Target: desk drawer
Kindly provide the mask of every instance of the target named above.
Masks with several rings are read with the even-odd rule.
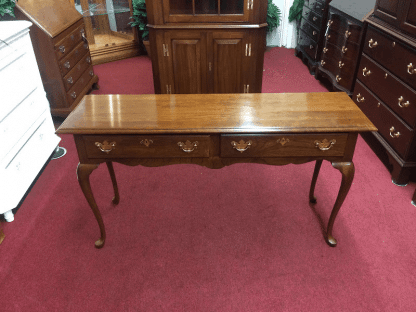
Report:
[[[75,30],[62,40],[59,42],[55,44],[55,52],[57,59],[61,59],[61,58],[66,56],[80,41],[83,41],[83,35],[85,31],[84,29],[84,25],[83,24],[79,26],[75,29]]]
[[[98,136],[93,135],[89,136],[83,136],[87,154],[89,158],[143,158],[176,157],[209,157],[211,141],[209,135],[174,135],[170,136],[158,135],[102,135]]]
[[[325,133],[321,134],[300,134],[278,135],[221,135],[221,157],[284,157],[321,156],[343,156],[347,140],[348,134],[340,134]]]

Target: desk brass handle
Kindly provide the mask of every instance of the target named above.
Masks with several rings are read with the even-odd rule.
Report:
[[[323,53],[325,53],[329,50],[327,48],[323,48]]]
[[[362,72],[363,76],[369,76],[371,74],[371,70],[370,70],[365,67],[366,68],[363,68]]]
[[[95,141],[95,145],[103,152],[108,153],[115,149],[116,143],[117,142],[113,142],[109,143],[106,141],[102,142],[104,143],[96,142]]]
[[[197,148],[198,142],[198,141],[193,142],[193,143],[188,140],[185,143],[181,142],[179,142],[177,143],[180,148],[185,152],[189,153],[193,151]]]
[[[376,47],[378,45],[377,41],[375,41],[372,39],[370,39],[369,42],[369,47],[372,48]]]
[[[399,131],[394,132],[396,131],[395,130],[394,126],[389,129],[390,131],[390,136],[393,138],[397,138],[401,135]]]
[[[342,78],[338,75],[336,77],[336,81],[339,82]]]
[[[362,95],[359,93],[357,95],[356,101],[357,99],[357,102],[364,102],[365,100],[364,96],[360,96]]]
[[[247,150],[251,146],[252,142],[251,140],[250,140],[246,142],[244,140],[240,140],[238,143],[234,141],[231,142],[231,144],[233,147],[233,148],[242,153],[243,152]]]
[[[338,64],[339,68],[342,68],[344,65],[345,64],[341,62],[343,61],[339,61],[339,66]]]
[[[416,73],[416,69],[414,69],[412,64],[411,62],[408,66],[407,64],[407,72],[412,75],[413,74],[415,74]]]
[[[345,37],[348,38],[349,38],[349,37],[351,34],[352,33],[347,30],[345,33]]]
[[[317,148],[323,151],[329,150],[336,142],[335,138],[329,141],[326,139],[325,139],[321,141],[316,140],[314,143]]]
[[[403,96],[401,96],[398,100],[398,106],[402,108],[404,107],[408,107],[410,104],[409,100],[408,102],[407,100],[406,102],[402,104],[402,103],[404,100]]]
[[[344,45],[342,48],[343,49],[341,49],[343,54],[345,54],[347,52],[348,48],[347,49]]]

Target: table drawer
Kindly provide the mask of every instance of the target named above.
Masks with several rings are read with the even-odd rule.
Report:
[[[363,52],[379,63],[413,88],[416,88],[416,52],[407,45],[397,39],[382,32],[380,32],[369,26],[364,44]]]
[[[62,76],[65,76],[81,59],[82,58],[87,64],[91,64],[91,58],[89,53],[89,48],[87,44],[81,42],[79,45],[64,58],[59,62],[59,65],[61,70]]]
[[[390,73],[363,54],[361,60],[358,73],[358,79],[361,81],[397,114],[403,119],[412,127],[414,127],[416,123],[416,94],[414,90],[410,88]]]
[[[57,59],[60,59],[68,55],[79,42],[83,40],[83,34],[85,33],[84,26],[83,24],[79,26],[66,37],[62,40],[59,42],[55,44],[55,52]]]
[[[103,135],[97,136],[93,135],[83,136],[88,158],[139,158],[184,157],[210,157],[210,152],[211,140],[209,135],[173,135],[169,136],[159,135]]]
[[[352,99],[360,108],[378,129],[378,131],[403,159],[407,159],[407,155],[409,152],[409,148],[413,138],[414,131],[410,128],[399,118],[379,99],[359,81],[357,81]]]
[[[221,157],[282,157],[321,156],[343,156],[347,140],[348,134],[330,133],[324,133],[322,134],[299,134],[277,135],[272,134],[268,135],[221,135]]]

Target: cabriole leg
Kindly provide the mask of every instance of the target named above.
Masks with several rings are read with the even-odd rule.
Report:
[[[322,163],[323,160],[317,160],[316,162],[314,171],[311,184],[309,195],[309,199],[310,203],[316,203],[316,198],[314,195],[315,188],[318,176]]]
[[[114,194],[114,196],[112,200],[113,204],[117,205],[118,204],[120,200],[118,188],[115,174],[112,162],[111,161],[107,161],[109,162],[106,162],[110,175],[112,182],[115,196]]]

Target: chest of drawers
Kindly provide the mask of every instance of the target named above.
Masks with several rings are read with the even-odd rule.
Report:
[[[350,95],[352,95],[358,63],[362,32],[362,22],[334,8],[330,4],[328,14],[328,20],[325,33],[323,47],[321,57],[316,74],[316,78],[325,77],[330,81],[334,91],[343,91]]]
[[[302,15],[301,24],[298,36],[298,43],[295,49],[295,55],[301,58],[308,67],[310,72],[314,74],[321,54],[327,16],[328,6],[331,0],[305,0]]]
[[[0,110],[0,140],[1,144],[0,155],[0,188],[2,196],[0,196],[0,214],[4,214],[6,221],[14,221],[12,209],[16,208],[34,180],[53,152],[60,141],[59,137],[54,134],[55,130],[53,124],[49,106],[39,72],[29,34],[30,22],[23,21],[0,22],[0,73],[0,83],[2,90]]]
[[[406,184],[412,171],[416,166],[416,139],[414,135],[416,124],[416,39],[408,36],[383,23],[377,24],[370,18],[357,77],[357,81],[353,95],[353,99],[363,111],[369,117],[379,130],[374,136],[384,148],[391,166],[393,182],[400,185]]]
[[[52,115],[66,117],[78,103],[83,95],[87,94],[98,81],[98,77],[94,73],[91,61],[89,46],[85,34],[85,26],[82,16],[68,0],[55,1],[49,0],[40,2],[32,0],[20,0],[16,5],[16,15],[18,19],[31,21],[34,25],[30,32],[37,61],[45,90],[50,104]]]

